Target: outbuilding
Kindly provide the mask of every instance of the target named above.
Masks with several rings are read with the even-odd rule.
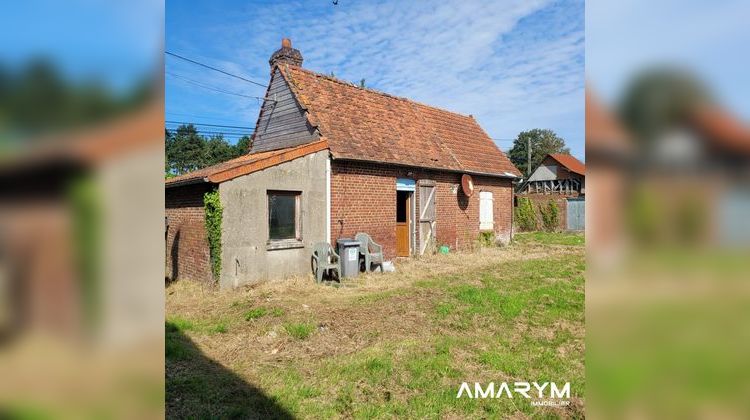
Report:
[[[585,164],[569,154],[556,153],[547,155],[524,182],[517,187],[517,193],[519,197],[525,197],[530,199],[535,207],[544,206],[551,200],[556,203],[560,211],[560,215],[558,228],[562,230],[585,230]]]
[[[358,232],[366,232],[382,246],[386,259],[423,255],[444,244],[456,250],[475,244],[481,231],[490,232],[497,242],[508,243],[512,236],[513,182],[521,174],[473,118],[359,86],[302,68],[302,56],[286,38],[270,59],[271,77],[248,153],[236,159],[166,180],[166,197],[168,278],[212,279],[206,229],[204,223],[204,193],[218,190],[222,207],[221,264],[217,279],[221,287],[235,287],[241,284],[308,273],[314,243],[353,237]]]

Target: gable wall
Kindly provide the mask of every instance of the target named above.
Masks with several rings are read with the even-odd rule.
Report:
[[[326,241],[326,163],[328,159],[328,150],[324,150],[221,183],[219,189],[223,207],[222,236],[222,272],[220,282],[221,288],[230,288],[243,284],[298,275],[305,276],[311,273],[310,260],[315,243]],[[282,249],[269,249],[268,207],[267,190],[276,190],[300,192],[301,215],[302,247]]]
[[[260,114],[251,151],[256,152],[274,150],[304,144],[316,140],[318,137],[314,130],[308,124],[305,117],[305,112],[299,105],[278,69],[276,69],[273,74],[267,96],[270,100],[264,101]],[[276,102],[272,101],[275,97]]]

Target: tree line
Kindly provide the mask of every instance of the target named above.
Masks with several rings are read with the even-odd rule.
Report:
[[[165,172],[167,177],[175,176],[216,164],[241,156],[249,151],[251,140],[250,136],[242,136],[235,145],[229,144],[222,135],[202,136],[193,124],[182,124],[175,130],[165,130],[165,141],[166,163]],[[532,170],[538,166],[546,155],[552,153],[569,153],[564,140],[551,130],[545,129],[533,129],[519,133],[508,153],[508,157],[515,166],[526,176],[528,167]],[[528,160],[527,147],[530,143],[532,151],[530,166]]]
[[[234,146],[230,144],[220,135],[204,136],[200,134],[193,124],[182,124],[175,130],[165,129],[165,173],[167,177],[172,177],[213,165],[238,157],[248,152],[251,140],[250,136],[246,135],[240,138]]]

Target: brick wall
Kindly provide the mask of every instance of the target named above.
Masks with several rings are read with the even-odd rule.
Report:
[[[440,171],[424,170],[387,165],[334,160],[332,164],[331,187],[331,226],[332,244],[340,237],[353,238],[357,232],[368,232],[378,244],[383,245],[386,258],[394,258],[396,248],[396,178],[414,178],[419,186],[419,180],[431,180],[436,182],[436,237],[439,244],[447,244],[453,249],[466,247],[474,243],[479,235],[479,191],[493,191],[493,203],[494,229],[497,235],[505,241],[509,240],[511,229],[512,192],[510,179],[474,176],[475,192],[469,199],[460,192],[460,174]],[[416,209],[419,209],[419,194],[415,191]]]
[[[558,206],[559,212],[559,217],[558,230],[567,230],[567,198],[575,198],[580,196],[578,192],[564,195],[556,194],[526,194],[518,195],[519,198],[523,197],[531,200],[537,219],[537,223],[540,229],[543,227],[541,215],[539,208],[541,206],[546,206],[550,200],[554,200]]]
[[[167,219],[168,226],[166,242],[166,277],[172,280],[188,279],[202,281],[211,281],[209,251],[205,223],[203,201],[204,193],[210,190],[210,185],[202,183],[193,185],[169,188],[165,192],[165,215]]]

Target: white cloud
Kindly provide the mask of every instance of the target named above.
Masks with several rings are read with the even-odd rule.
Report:
[[[323,73],[334,72],[338,78],[355,81],[365,78],[369,87],[465,114],[473,114],[492,137],[512,138],[520,131],[537,127],[551,128],[566,137],[576,155],[583,156],[583,4],[568,5],[574,13],[546,12],[548,7],[559,7],[545,0],[517,1],[408,2],[398,1],[375,3],[342,0],[338,7],[314,2],[274,4],[268,6],[247,8],[233,23],[216,29],[211,43],[217,55],[228,58],[222,67],[258,78],[268,78],[268,58],[284,36],[290,37],[305,58],[304,67]],[[241,105],[237,105],[237,112],[250,113],[255,108]],[[535,19],[544,20],[541,24],[530,22]]]

